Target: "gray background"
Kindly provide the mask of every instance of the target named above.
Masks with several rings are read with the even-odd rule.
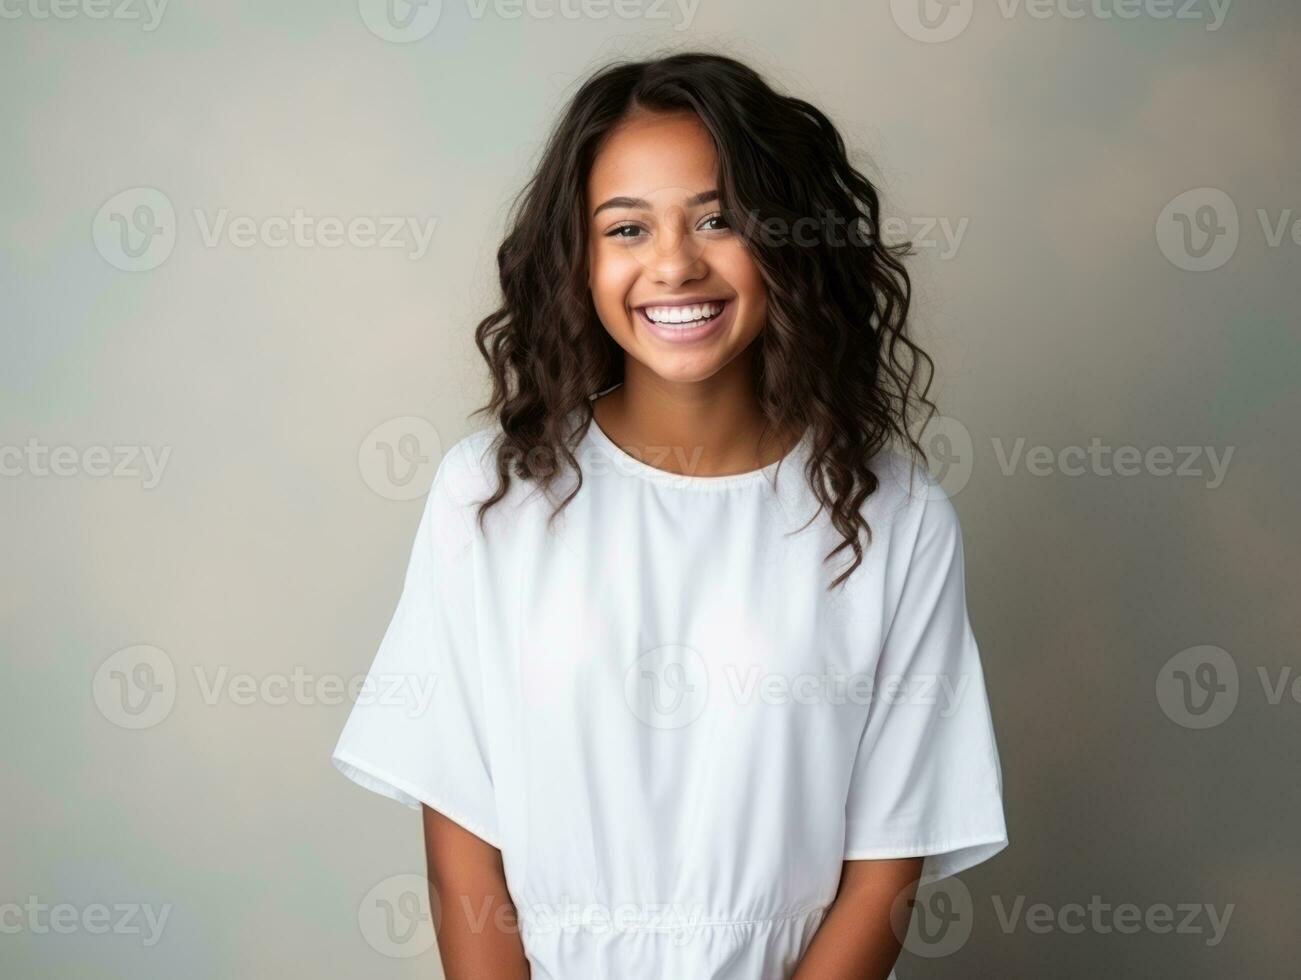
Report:
[[[15,977],[439,976],[428,923],[387,929],[381,915],[423,868],[417,814],[352,786],[327,761],[348,708],[334,687],[365,672],[395,602],[423,491],[442,448],[484,423],[466,418],[488,390],[470,333],[494,300],[494,258],[509,198],[526,178],[544,132],[580,77],[606,58],[704,46],[738,56],[832,115],[895,214],[918,240],[916,330],[939,364],[945,480],[963,520],[970,610],[984,659],[1003,760],[1011,848],[966,875],[965,940],[904,954],[899,976],[1288,976],[1298,898],[1296,750],[1301,688],[1272,693],[1301,669],[1297,640],[1298,297],[1301,142],[1296,138],[1301,14],[1293,3],[1239,0],[1227,9],[1151,2],[959,3],[925,27],[911,3],[643,2],[421,7],[405,35],[373,3],[173,3],[160,13],[76,1],[52,17],[44,0],[11,0],[0,23],[0,408],[4,726],[0,972]],[[353,239],[332,247],[328,225],[280,247],[277,222],[295,212],[352,228]],[[1207,904],[1231,919],[1217,943],[1205,909],[1183,929],[1160,929],[1161,908]],[[368,242],[364,222],[409,221],[396,249]],[[1118,931],[1124,902],[1157,925]],[[1115,469],[1120,446],[1144,455],[1128,476]],[[144,910],[169,917],[151,940]],[[1111,911],[1071,917],[1093,900]]]

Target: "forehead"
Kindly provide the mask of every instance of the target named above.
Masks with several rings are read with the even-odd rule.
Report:
[[[716,186],[717,155],[709,132],[693,113],[658,114],[644,113],[625,120],[609,133],[596,153],[587,183],[588,203],[598,203],[608,197],[618,195],[638,196],[649,199],[653,204],[662,199],[667,203],[677,196],[684,197]]]

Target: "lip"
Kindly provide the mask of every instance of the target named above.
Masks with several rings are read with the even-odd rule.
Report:
[[[689,306],[707,303],[726,303],[731,298],[699,293],[646,301],[637,304],[635,308],[639,309],[654,306]]]
[[[671,303],[650,303],[636,307],[634,311],[639,323],[657,338],[672,344],[687,344],[699,342],[710,338],[729,326],[733,319],[736,304],[734,298],[726,300],[703,298],[698,300],[678,300]],[[724,310],[712,319],[695,327],[685,328],[656,323],[646,315],[645,310],[648,306],[660,306],[695,305],[707,302],[720,302],[724,304]]]

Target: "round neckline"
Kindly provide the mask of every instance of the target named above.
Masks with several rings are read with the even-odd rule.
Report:
[[[784,456],[760,468],[739,473],[713,476],[679,474],[653,466],[625,451],[602,429],[593,414],[588,425],[585,438],[589,439],[615,463],[617,472],[635,476],[661,485],[699,489],[720,489],[769,482],[780,466],[785,464],[788,469],[803,452],[811,436],[811,427],[807,426],[797,441]]]

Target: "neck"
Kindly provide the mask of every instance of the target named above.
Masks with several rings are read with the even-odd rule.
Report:
[[[677,382],[662,378],[629,358],[622,383],[593,402],[594,421],[611,440],[635,457],[656,460],[655,466],[680,474],[700,476],[725,476],[756,470],[782,459],[797,443],[801,433],[799,425],[779,433],[769,426],[760,411],[748,358],[742,356],[703,382]]]

